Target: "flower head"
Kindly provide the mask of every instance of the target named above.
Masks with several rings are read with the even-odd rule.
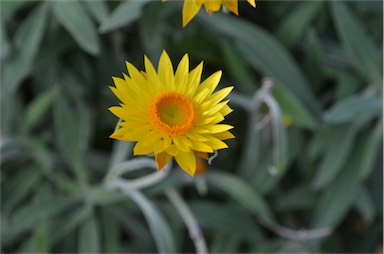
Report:
[[[222,73],[217,71],[200,84],[203,62],[190,72],[188,54],[184,55],[175,72],[168,54],[163,50],[157,72],[147,57],[144,58],[145,72],[137,70],[131,63],[127,62],[128,76],[124,74],[124,79],[113,77],[115,87],[110,88],[121,101],[120,106],[114,106],[108,109],[121,120],[120,127],[110,137],[116,139],[137,142],[134,148],[134,155],[154,154],[159,171],[170,161],[173,157],[182,169],[193,176],[196,170],[196,156],[207,159],[210,152],[229,147],[222,141],[235,137],[228,131],[234,127],[220,122],[233,110],[227,105],[228,100],[222,101],[234,87],[228,87],[215,92],[214,91],[218,84]]]
[[[212,15],[213,12],[216,12],[220,10],[221,6],[222,5],[235,14],[238,15],[238,0],[184,0],[183,10],[182,12],[183,20],[182,22],[184,27],[194,18],[200,9],[203,4],[206,10],[209,15]],[[250,4],[254,7],[256,7],[256,5],[255,0],[247,0],[249,4]]]

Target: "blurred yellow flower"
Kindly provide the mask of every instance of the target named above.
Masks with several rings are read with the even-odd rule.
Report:
[[[221,6],[222,5],[235,14],[238,15],[238,0],[184,0],[184,2],[182,14],[183,18],[182,22],[184,27],[194,18],[200,9],[203,4],[206,10],[209,15],[212,15],[213,12],[216,12],[220,10]],[[254,7],[256,7],[256,5],[255,0],[247,0],[249,4],[250,4]]]
[[[116,139],[137,142],[134,148],[134,155],[154,154],[159,170],[163,168],[171,158],[175,158],[180,167],[189,174],[193,176],[196,170],[196,156],[207,159],[210,152],[229,147],[222,141],[235,137],[228,131],[234,127],[226,124],[220,124],[232,110],[227,104],[229,100],[222,101],[231,91],[234,87],[227,87],[214,93],[223,72],[218,71],[200,83],[203,65],[202,61],[195,69],[189,72],[189,61],[188,54],[184,55],[175,72],[168,54],[163,50],[159,63],[157,72],[147,57],[144,56],[145,72],[137,70],[131,63],[126,62],[129,76],[124,74],[124,79],[113,77],[115,87],[109,87],[122,103],[118,106],[114,106],[108,109],[121,120],[119,127],[110,137]]]
[[[283,115],[282,120],[285,127],[287,128],[291,126],[293,122],[292,118],[288,115]]]

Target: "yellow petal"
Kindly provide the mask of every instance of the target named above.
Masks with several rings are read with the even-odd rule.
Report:
[[[247,0],[249,4],[253,6],[255,8],[256,7],[256,3],[255,0]]]
[[[184,0],[184,3],[182,13],[182,24],[184,28],[196,15],[200,9],[202,4],[198,5],[195,0]]]
[[[158,75],[163,87],[163,89],[167,90],[174,87],[175,86],[174,81],[175,83],[174,77],[174,73],[172,63],[168,55],[164,49],[160,57],[158,69]]]
[[[149,84],[151,84],[151,87],[148,87],[147,89],[154,90],[156,91],[161,85],[159,78],[152,64],[146,55],[145,57],[144,55],[144,62],[147,79]],[[142,88],[142,89],[146,89],[146,88]]]
[[[193,142],[204,142],[208,140],[209,140],[206,136],[202,135],[196,133],[196,130],[195,133],[191,131],[192,132],[187,133],[186,136],[186,137]]]
[[[235,14],[238,15],[238,0],[223,0],[223,5],[229,10]]]
[[[143,144],[143,145],[147,146],[151,146],[152,145],[158,140],[162,137],[162,134],[159,132],[155,130],[154,130],[150,132],[149,132],[145,138],[145,139],[142,140]]]
[[[204,2],[204,6],[208,14],[210,15],[214,12],[218,12],[216,11],[220,10],[221,4],[221,0],[207,0]]]
[[[214,134],[214,138],[215,137],[221,140],[226,140],[231,139],[236,137],[231,133],[232,132],[226,131],[225,132]]]
[[[229,101],[230,100],[226,100],[226,101],[221,102],[215,105],[210,108],[209,108],[204,111],[203,110],[202,116],[203,114],[206,118],[207,117],[211,115],[213,115],[217,113],[221,113],[219,112],[226,106]]]
[[[166,150],[166,152],[173,156],[176,156],[177,155],[179,151],[175,145],[173,144],[169,146]]]
[[[196,122],[196,126],[200,126],[210,124],[215,124],[220,122],[224,120],[224,117],[220,114],[215,114],[214,116],[208,117],[200,117]]]
[[[186,96],[188,97],[192,97],[195,93],[195,92],[199,85],[200,84],[203,66],[203,62],[202,62],[189,73],[188,78],[187,85],[188,83],[188,88],[186,92]]]
[[[211,146],[213,150],[217,150],[221,149],[228,148],[228,145],[222,141],[216,138],[212,137],[211,137],[209,141],[206,142],[207,145]]]
[[[192,176],[193,176],[196,170],[196,161],[195,154],[192,152],[187,152],[189,153],[183,152],[179,152],[175,157],[176,161],[181,168],[186,172]]]
[[[232,91],[234,87],[232,85],[231,87],[227,87],[220,90],[214,93],[205,100],[207,101],[203,103],[202,107],[207,106],[205,107],[209,107],[218,103],[222,100]]]
[[[204,126],[203,128],[207,130],[211,133],[218,133],[222,132],[227,131],[233,128],[233,126],[226,124],[215,124],[217,125],[212,125]]]
[[[196,151],[208,153],[212,153],[213,151],[213,149],[208,145],[204,143],[200,142],[193,142],[193,150]]]
[[[175,83],[177,90],[184,94],[186,89],[190,89],[186,84],[188,78],[189,66],[189,59],[188,54],[185,54],[179,64],[176,70],[175,75]]]
[[[124,120],[128,118],[129,118],[129,114],[127,114],[127,113],[122,107],[116,106],[112,106],[114,107],[110,107],[109,109],[113,114],[119,118]]]
[[[181,137],[175,136],[176,137],[172,137],[172,139],[177,149],[183,152],[188,152],[190,151],[190,147],[193,145],[190,144],[189,146],[183,142]]]
[[[204,159],[207,160],[209,159],[208,154],[203,152],[195,151],[194,150],[195,155]]]
[[[158,170],[160,170],[169,162],[172,157],[172,156],[165,152],[162,152],[158,154],[155,154],[155,159],[157,164]]]
[[[207,89],[211,92],[208,94],[210,94],[214,91],[217,86],[218,85],[222,75],[222,71],[221,70],[216,72],[203,81],[200,86],[199,85],[196,91],[197,94],[199,94],[202,90]]]
[[[123,137],[124,140],[131,141],[138,141],[143,139],[147,136],[148,132],[149,131],[138,129],[134,129],[136,130],[128,130]]]
[[[138,84],[146,84],[147,80],[146,79],[140,71],[134,66],[129,62],[126,62],[126,66],[129,74],[132,80],[133,80]]]
[[[110,137],[111,138],[122,140],[124,140],[124,135],[125,135],[127,131],[123,128],[120,128],[118,129],[111,134]]]
[[[223,117],[231,113],[232,112],[234,111],[227,105],[225,105],[220,111],[220,113]]]
[[[199,93],[195,94],[194,100],[195,104],[199,105],[200,104],[208,97],[210,93],[209,89],[205,88],[206,89],[201,90]]]
[[[150,154],[154,151],[153,150],[151,146],[147,146],[143,145],[143,142],[142,141],[138,141],[135,146],[134,149],[134,155],[143,155]]]

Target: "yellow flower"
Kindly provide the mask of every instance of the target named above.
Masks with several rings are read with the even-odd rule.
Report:
[[[216,12],[220,10],[221,6],[222,5],[235,14],[238,15],[238,0],[184,0],[183,10],[182,12],[183,20],[182,22],[184,27],[194,18],[200,9],[203,4],[206,10],[209,15],[212,15],[213,12]],[[249,4],[250,4],[254,7],[256,7],[256,5],[255,0],[247,0]]]
[[[115,87],[109,87],[122,103],[118,106],[114,106],[108,109],[121,120],[119,127],[110,137],[116,139],[137,142],[134,148],[134,155],[154,154],[159,170],[163,168],[171,158],[174,158],[181,168],[189,174],[193,176],[196,170],[196,156],[207,159],[210,152],[229,147],[222,141],[235,137],[228,131],[234,127],[220,122],[233,110],[227,105],[229,100],[222,101],[234,87],[228,87],[214,92],[219,82],[222,72],[218,71],[200,83],[203,64],[202,62],[189,73],[189,61],[188,54],[184,55],[175,72],[168,54],[163,50],[159,63],[157,72],[146,56],[144,58],[145,72],[137,70],[131,63],[126,62],[129,76],[124,74],[124,79],[113,77]]]

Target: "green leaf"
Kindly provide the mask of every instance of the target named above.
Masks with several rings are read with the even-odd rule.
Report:
[[[348,70],[334,70],[335,74],[336,74],[337,84],[336,97],[338,101],[347,97],[352,96],[357,93],[360,88],[361,84],[361,80],[354,75]]]
[[[78,140],[79,140],[79,127],[77,126],[76,115],[75,111],[70,108],[66,98],[63,96],[58,96],[55,101],[53,110],[54,116],[54,124],[56,135],[57,141],[60,149],[68,164],[72,166],[72,168],[76,173],[80,174],[82,170],[82,155]]]
[[[91,210],[88,208],[83,206],[76,209],[72,210],[64,216],[60,218],[57,219],[52,225],[52,236],[51,234],[52,243],[55,244],[61,241],[66,237],[72,233],[73,235],[74,233],[76,228],[77,228],[85,222],[90,215]]]
[[[25,7],[35,3],[35,1],[25,0],[20,0],[18,1],[1,1],[0,18],[1,16],[2,22],[5,21],[6,21],[12,17],[16,12]]]
[[[314,178],[313,186],[318,189],[327,187],[329,183],[331,183],[343,168],[344,164],[348,160],[354,144],[357,128],[354,126],[346,126],[344,127],[339,127],[338,131],[334,132],[327,150],[325,150],[325,154],[316,173],[315,180]]]
[[[132,191],[125,193],[128,195],[135,201],[142,211],[149,225],[150,230],[154,238],[159,252],[164,253],[172,253],[176,252],[175,244],[173,235],[167,222],[160,212],[157,207],[140,192],[138,191]]]
[[[292,11],[285,19],[281,21],[281,26],[280,24],[278,28],[276,34],[277,38],[289,48],[293,46],[300,38],[306,28],[315,17],[321,9],[323,5],[323,1],[312,1],[310,2],[306,2],[301,4]]]
[[[237,18],[226,15],[215,14],[211,18],[204,15],[200,16],[204,21],[204,23],[213,29],[221,32],[235,39],[235,47],[241,57],[245,60],[256,70],[265,75],[269,76],[280,83],[289,90],[302,101],[310,109],[312,113],[319,113],[319,106],[315,97],[309,89],[309,86],[299,68],[290,55],[280,43],[272,36],[257,26],[253,24]]]
[[[378,50],[374,45],[371,39],[358,19],[354,16],[345,2],[339,1],[330,1],[332,13],[332,15],[338,34],[342,42],[346,52],[351,58],[355,66],[362,76],[369,82],[373,82],[378,88],[382,88],[382,73],[380,70],[380,55],[382,55],[382,51]]]
[[[210,253],[236,253],[238,249],[242,239],[239,237],[237,237],[231,233],[229,234],[219,234],[215,233],[214,236],[214,240],[213,240],[211,245],[210,246]]]
[[[99,28],[100,33],[107,33],[122,27],[127,26],[138,19],[142,14],[142,9],[144,5],[149,1],[146,0],[139,1],[127,1],[122,3],[118,6],[116,8],[102,23]]]
[[[263,198],[246,182],[237,176],[226,173],[210,171],[207,173],[208,177],[209,183],[216,188],[224,192],[228,193],[231,197],[237,201],[246,208],[252,212],[256,214],[267,223],[271,226],[275,226],[276,222],[272,212]]]
[[[103,187],[99,186],[101,187],[94,187],[89,190],[88,195],[88,196],[90,203],[98,205],[106,205],[114,203],[126,199],[125,196],[117,192],[108,190]]]
[[[365,135],[364,141],[361,147],[361,159],[360,163],[361,169],[361,175],[362,179],[366,179],[370,174],[374,168],[376,160],[379,154],[380,149],[383,145],[383,123],[381,119],[376,125],[372,131],[368,131]]]
[[[161,53],[164,48],[163,37],[163,30],[165,19],[164,10],[166,10],[164,7],[160,1],[157,2],[153,1],[149,5],[144,6],[142,16],[139,21],[139,34],[141,42],[144,47],[147,56],[151,59],[159,59]]]
[[[314,193],[309,187],[306,183],[296,187],[286,192],[279,193],[277,201],[276,206],[277,209],[285,212],[289,211],[293,211],[303,209],[307,209],[313,207],[314,203],[315,203],[316,197]]]
[[[47,223],[43,222],[36,226],[36,227],[33,233],[31,241],[31,252],[34,253],[50,253],[50,243],[51,245],[50,239],[50,235],[47,227]]]
[[[366,187],[362,186],[361,186],[356,197],[354,205],[367,224],[368,224],[372,223],[376,214],[376,210],[375,206],[374,201],[370,195]]]
[[[274,189],[274,188],[279,182],[283,175],[281,174],[276,175],[276,173],[272,171],[273,167],[273,154],[272,149],[274,148],[269,148],[271,149],[266,150],[264,156],[260,157],[260,161],[257,165],[253,167],[253,174],[251,178],[251,182],[252,186],[255,186],[255,189],[259,192],[264,194]]]
[[[207,201],[189,202],[189,207],[198,220],[202,227],[211,229],[216,232],[230,235],[234,237],[238,237],[243,239],[254,240],[261,237],[258,226],[254,220],[252,220],[252,216],[247,211],[240,207],[235,206],[232,204],[220,204],[215,202]],[[236,220],[232,220],[228,218],[236,218]]]
[[[357,192],[359,188],[360,178],[359,176],[360,172],[359,162],[360,158],[359,150],[355,148],[353,152],[349,158],[350,158],[345,166],[337,177],[332,183],[328,185],[324,192],[322,192],[317,203],[314,208],[314,213],[312,223],[313,228],[334,227],[340,222],[348,211],[356,197]],[[359,141],[355,147],[360,147],[360,139]]]
[[[92,22],[83,8],[78,1],[74,0],[75,1],[54,1],[52,4],[54,13],[56,17],[59,21],[62,26],[67,30],[82,49],[89,53],[93,55],[97,55],[100,50],[100,42],[95,26]]]
[[[277,84],[273,89],[273,95],[279,104],[279,105],[282,110],[283,114],[292,118],[293,124],[302,127],[310,128],[314,128],[317,124],[316,120],[312,116],[307,110],[306,108],[295,96],[285,89]]]
[[[102,210],[101,215],[102,216],[101,220],[102,232],[106,232],[103,235],[103,242],[105,243],[104,248],[104,253],[117,253],[119,252],[119,248],[121,245],[120,234],[121,236],[121,227],[120,223],[117,219],[117,218],[113,216],[109,213],[104,210]]]
[[[322,41],[321,41],[316,29],[312,28],[307,32],[304,43],[308,46],[305,47],[304,52],[305,59],[303,68],[305,73],[308,78],[309,83],[312,89],[312,90],[316,91],[320,90],[323,84],[324,74],[324,53],[322,45]]]
[[[243,59],[237,54],[233,48],[231,43],[226,41],[220,44],[223,53],[224,63],[227,68],[227,70],[232,77],[232,79],[238,81],[234,85],[237,90],[247,94],[251,94],[255,92],[256,87],[256,83],[252,76],[249,67],[245,63]]]
[[[107,5],[106,1],[102,0],[95,0],[89,1],[91,0],[87,0],[81,2],[85,7],[100,23],[106,19],[108,15],[109,11],[108,5]]]
[[[100,233],[98,225],[98,222],[94,214],[92,214],[79,229],[79,240],[78,245],[79,253],[100,253]]]
[[[15,91],[20,84],[29,74],[32,68],[40,46],[44,33],[48,17],[49,3],[45,2],[40,2],[33,10],[18,28],[13,38],[12,51],[9,60],[7,60],[3,70],[2,81],[3,85],[9,87],[11,91]]]
[[[369,119],[380,115],[382,111],[382,97],[376,94],[372,93],[367,93],[365,94],[360,94],[354,95],[339,101],[324,113],[323,117],[326,122],[330,124],[341,124],[346,123],[357,122],[363,120],[365,121]]]
[[[4,28],[4,25],[2,21],[0,24],[0,58],[2,61],[7,58],[11,51],[11,45],[9,41],[9,39],[6,32]]]
[[[8,234],[2,234],[4,237],[3,242],[11,241],[20,234],[29,229],[33,228],[39,223],[46,220],[51,217],[60,212],[68,208],[75,200],[74,198],[70,198],[62,197],[56,195],[48,199],[40,202],[28,203],[13,213],[8,225],[4,228],[2,226],[2,231],[4,230]]]
[[[25,168],[22,172],[18,173],[16,177],[12,178],[13,182],[11,182],[12,186],[17,186],[17,188],[13,188],[13,190],[7,197],[7,198],[2,206],[2,212],[4,215],[7,214],[14,209],[14,207],[18,204],[27,196],[31,193],[33,189],[42,178],[41,172],[35,167]]]
[[[276,174],[281,174],[285,171],[288,158],[288,143],[286,130],[284,125],[282,121],[283,116],[281,113],[280,108],[275,99],[270,94],[266,94],[264,98],[264,102],[268,105],[271,116],[272,133],[273,155],[273,168],[272,172]]]
[[[55,90],[48,90],[38,95],[29,105],[25,112],[24,121],[24,125],[23,123],[22,127],[25,131],[30,131],[38,121],[47,111],[55,95]]]
[[[52,168],[54,161],[54,159],[52,155],[50,147],[49,147],[45,144],[44,144],[42,140],[28,139],[27,145],[30,153],[33,158],[39,166],[45,172],[43,173],[52,172]]]

